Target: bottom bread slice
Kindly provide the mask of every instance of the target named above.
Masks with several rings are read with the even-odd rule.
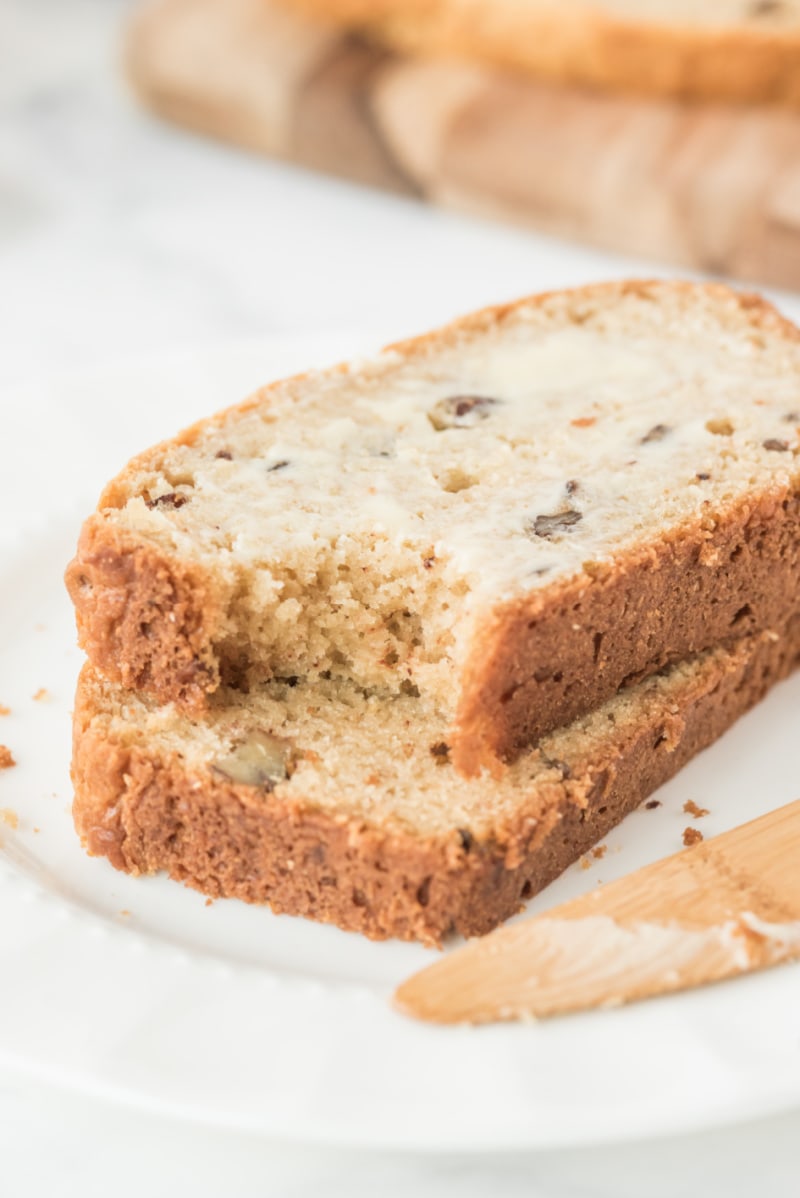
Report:
[[[87,851],[134,875],[164,871],[209,895],[269,903],[273,910],[315,918],[375,938],[396,937],[436,944],[453,931],[470,937],[488,932],[562,872],[701,749],[710,744],[800,661],[800,616],[785,629],[740,640],[733,648],[711,650],[623,691],[598,710],[547,737],[500,778],[463,779],[449,763],[449,750],[429,709],[413,693],[384,699],[331,680],[309,687],[288,678],[247,695],[228,692],[199,720],[109,684],[88,665],[80,676],[75,710],[73,768],[75,825]]]

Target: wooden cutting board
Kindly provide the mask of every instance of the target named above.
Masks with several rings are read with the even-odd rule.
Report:
[[[143,101],[164,117],[261,152],[350,179],[609,248],[778,286],[800,289],[800,113],[766,107],[734,107],[632,99],[551,86],[456,62],[403,59],[368,45],[357,38],[301,19],[269,0],[157,0],[140,10],[126,47],[129,74]]]

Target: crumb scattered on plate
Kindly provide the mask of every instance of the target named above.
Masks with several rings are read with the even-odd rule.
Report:
[[[704,840],[702,832],[697,829],[690,827],[684,828],[683,837],[683,842],[684,846],[689,847],[699,843]]]
[[[1,703],[0,704],[0,717],[7,716],[11,714],[11,708]]]
[[[596,846],[592,849],[592,856],[596,859],[602,859],[606,854],[607,850],[607,846],[603,844]]]
[[[16,764],[15,760],[10,750],[7,746],[0,744],[0,769],[10,768]]]
[[[33,700],[38,702],[49,700],[50,696],[49,692],[46,688],[42,687],[35,692],[33,696]]]
[[[16,812],[7,808],[0,808],[0,822],[1,822],[13,829],[18,828],[19,820]]]
[[[579,863],[582,870],[588,870],[591,866],[591,859],[588,855],[581,858]]]
[[[644,805],[647,810],[652,810],[657,808],[662,805],[660,800],[652,799],[647,802]]]
[[[708,809],[698,806],[693,800],[689,799],[684,803],[683,808],[684,813],[691,815],[694,818],[701,818],[708,815],[710,813]]]

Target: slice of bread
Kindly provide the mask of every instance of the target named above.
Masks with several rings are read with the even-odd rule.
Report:
[[[114,682],[198,712],[221,685],[247,690],[270,679],[347,680],[377,696],[422,694],[445,722],[453,763],[467,777],[511,759],[527,745],[608,699],[620,686],[709,648],[785,622],[798,606],[800,556],[800,333],[763,301],[714,285],[618,283],[544,295],[469,316],[433,334],[392,347],[375,359],[280,382],[136,459],[109,485],[84,529],[66,580],[76,606],[80,638],[92,662]]]
[[[383,45],[418,54],[460,57],[526,72],[546,79],[654,96],[800,104],[800,4],[795,0],[716,0],[712,3],[666,0],[281,0],[285,5],[328,22],[364,32]]]
[[[728,650],[716,649],[637,684],[568,728],[550,735],[509,768],[502,780],[461,778],[451,766],[444,729],[423,699],[403,694],[384,699],[366,695],[348,682],[320,681],[313,686],[266,683],[247,696],[217,694],[201,721],[114,687],[87,666],[80,678],[75,714],[73,775],[75,824],[87,850],[134,874],[164,871],[207,894],[269,903],[275,911],[304,915],[378,938],[395,937],[437,943],[452,930],[470,936],[487,932],[565,869],[698,751],[714,740],[800,659],[800,617],[784,631],[747,637]]]

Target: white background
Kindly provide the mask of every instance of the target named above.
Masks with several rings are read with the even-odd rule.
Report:
[[[470,308],[547,287],[636,273],[668,273],[654,264],[635,263],[442,213],[248,157],[157,124],[134,106],[117,75],[118,38],[130,5],[119,0],[0,0],[0,438],[14,386],[38,375],[94,369],[101,362],[287,332],[390,328],[400,337]],[[800,1190],[800,1170],[796,1164],[800,1117],[791,1114],[738,1128],[646,1144],[477,1159],[405,1157],[292,1148],[248,1137],[164,1121],[48,1091],[13,1078],[0,1078],[0,1191],[5,1195],[158,1195],[183,1189],[195,1195],[329,1195],[482,1194],[640,1198],[795,1196]],[[13,450],[28,455],[35,485],[36,449],[28,444]],[[800,316],[798,301],[779,296],[785,311]]]

